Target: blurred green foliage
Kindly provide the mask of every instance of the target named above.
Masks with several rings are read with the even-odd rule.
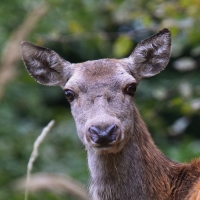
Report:
[[[165,27],[170,28],[172,35],[172,51],[171,60],[165,71],[153,78],[141,81],[135,99],[141,114],[147,125],[156,143],[161,150],[172,159],[178,161],[188,161],[192,158],[200,156],[200,46],[200,4],[198,0],[181,0],[173,1],[155,0],[151,1],[143,0],[103,0],[99,1],[93,0],[48,0],[51,9],[39,22],[27,39],[30,42],[53,49],[70,62],[79,62],[107,57],[115,57],[119,58],[128,56],[138,42]],[[12,199],[14,200],[23,199],[23,193],[14,190],[11,183],[16,179],[26,174],[26,168],[33,144],[43,127],[52,119],[56,119],[56,124],[45,140],[40,149],[40,154],[34,166],[33,171],[58,172],[69,175],[87,185],[89,175],[86,160],[86,153],[76,134],[75,125],[71,116],[69,105],[65,99],[60,88],[50,88],[37,84],[28,74],[24,68],[22,62],[16,63],[17,75],[7,86],[3,97],[0,101],[0,200]],[[40,4],[40,0],[13,0],[9,2],[5,0],[0,1],[0,37],[1,57],[3,53],[3,48],[8,39],[32,9]],[[73,199],[65,195],[57,196],[49,192],[31,194],[30,200],[40,199]]]

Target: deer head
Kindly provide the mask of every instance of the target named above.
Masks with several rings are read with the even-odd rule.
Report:
[[[164,69],[169,60],[171,43],[170,32],[167,28],[163,30],[151,37],[144,40],[138,44],[133,52],[128,58],[120,59],[104,59],[84,62],[77,64],[73,64],[65,60],[52,50],[34,45],[27,42],[22,42],[22,55],[25,66],[32,77],[41,84],[51,86],[60,86],[63,90],[67,99],[71,105],[71,110],[76,124],[78,135],[86,149],[93,149],[97,154],[114,153],[119,152],[127,142],[133,133],[134,125],[134,104],[132,100],[139,82],[143,78],[154,76]]]

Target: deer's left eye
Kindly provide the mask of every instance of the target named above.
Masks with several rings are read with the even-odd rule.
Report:
[[[131,96],[135,96],[134,95],[136,91],[137,85],[136,83],[131,83],[133,84],[128,85],[125,90],[125,93]]]
[[[72,102],[75,98],[75,93],[71,90],[68,89],[64,91],[65,95],[65,96],[69,102]]]

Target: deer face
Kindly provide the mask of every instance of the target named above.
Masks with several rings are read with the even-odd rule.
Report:
[[[126,59],[121,60],[103,59],[104,60],[90,61],[72,66],[74,70],[73,74],[66,84],[63,88],[67,97],[71,104],[71,110],[76,123],[77,131],[80,138],[87,148],[92,148],[99,152],[114,152],[119,151],[130,137],[129,131],[132,127],[133,115],[132,109],[133,111],[132,97],[135,91],[137,82],[135,78],[130,73]]]
[[[134,124],[134,105],[132,101],[137,85],[141,78],[153,76],[163,70],[168,63],[170,52],[170,33],[168,29],[164,29],[157,34],[139,43],[130,57],[118,60],[114,59],[105,59],[92,61],[76,64],[72,64],[66,61],[53,51],[46,48],[36,46],[26,42],[22,42],[22,54],[24,62],[30,74],[40,83],[46,85],[61,86],[71,106],[72,113],[75,120],[78,134],[86,149],[92,149],[99,154],[106,153],[115,153],[120,151],[130,138],[130,134]]]

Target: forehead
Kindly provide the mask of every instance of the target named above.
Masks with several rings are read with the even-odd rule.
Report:
[[[100,60],[88,61],[83,63],[77,64],[73,67],[75,67],[75,71],[78,70],[78,74],[79,73],[87,79],[93,77],[94,79],[98,79],[98,77],[105,78],[112,76],[125,70],[121,67],[120,62],[119,60],[113,59],[102,59]]]
[[[67,83],[66,82],[65,88],[71,86],[75,87],[76,86],[80,87],[84,86],[87,87],[92,86],[94,87],[98,85],[98,87],[100,86],[104,87],[110,85],[110,83],[118,84],[118,85],[125,81],[128,82],[134,82],[135,80],[130,74],[128,66],[128,62],[124,59],[119,60],[115,59],[102,59],[100,60],[88,61],[83,63],[75,64],[73,64],[72,68],[74,72],[72,76]]]

